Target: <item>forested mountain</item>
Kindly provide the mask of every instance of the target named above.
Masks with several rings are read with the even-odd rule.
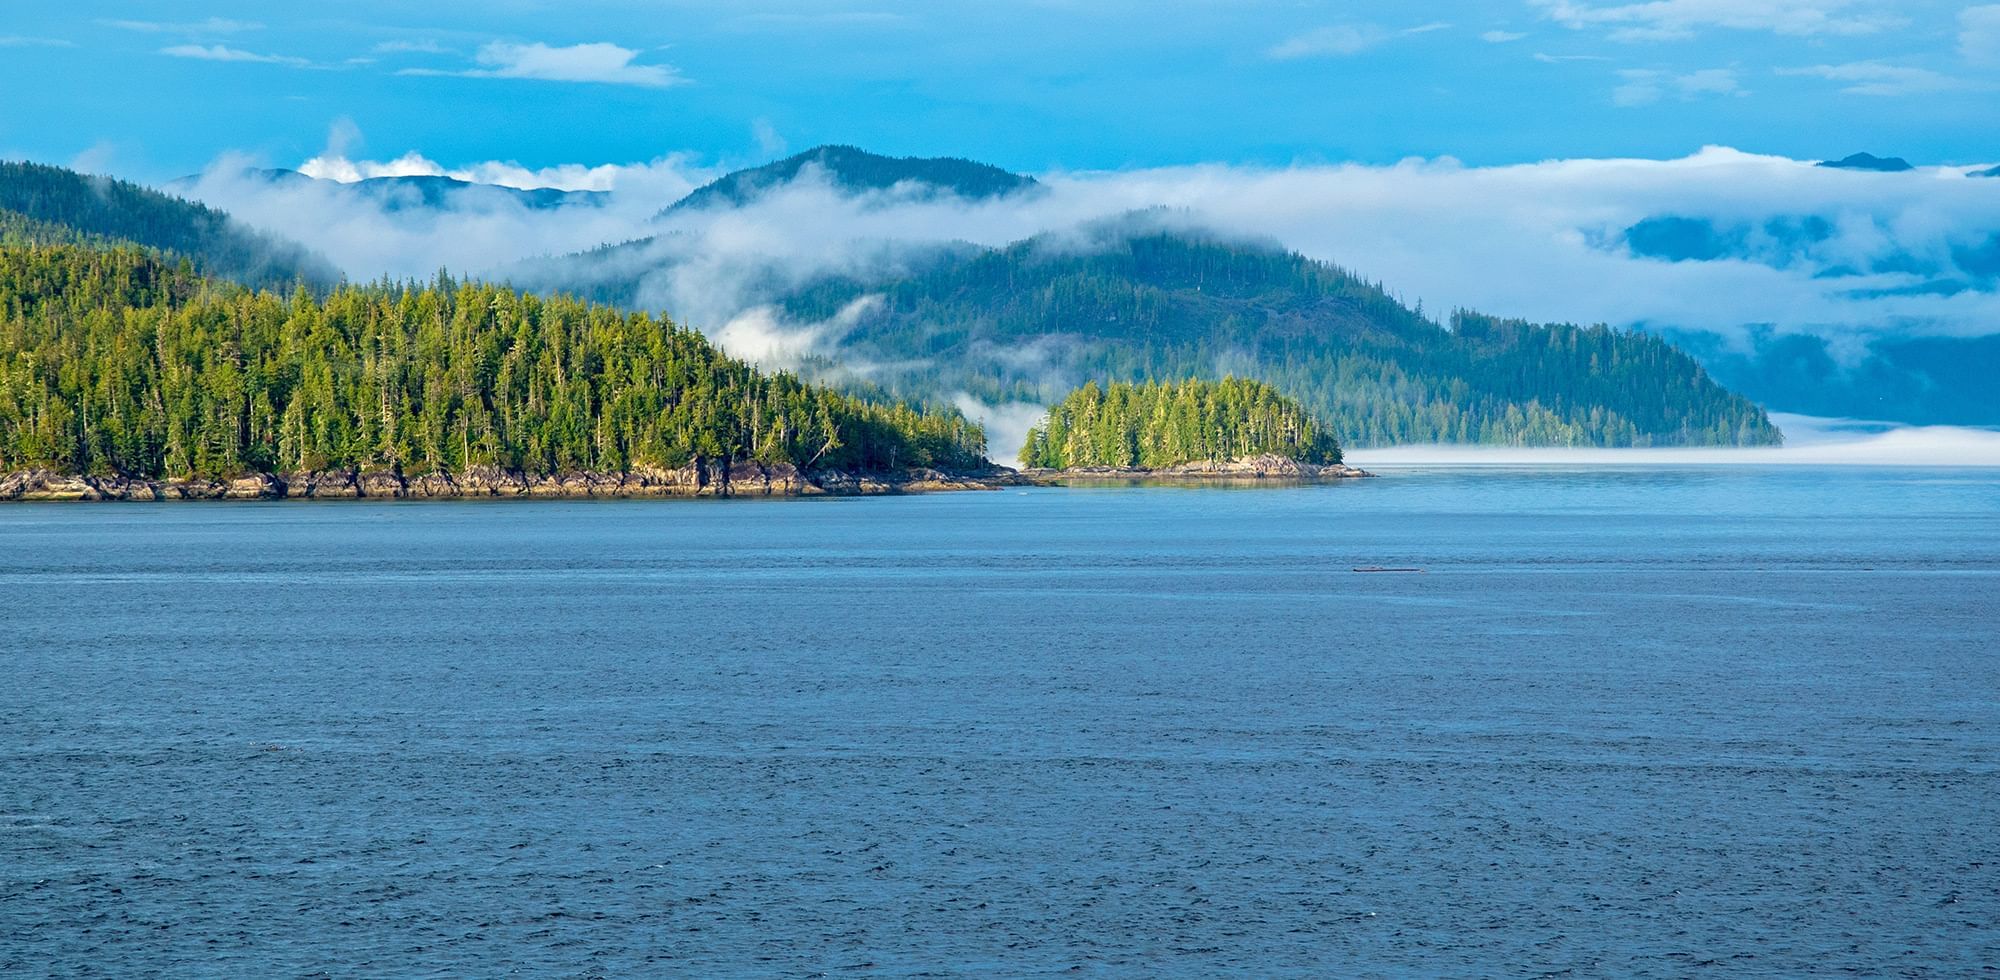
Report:
[[[357,201],[389,211],[449,208],[467,203],[506,202],[532,209],[604,205],[610,195],[595,191],[570,191],[553,188],[524,189],[494,184],[478,183],[440,175],[385,176],[345,182],[315,177],[290,169],[249,169],[236,176],[242,179],[282,186],[313,188],[335,194],[352,196]],[[165,185],[174,193],[194,192],[200,185],[203,178],[190,176]]]
[[[1217,381],[1186,380],[1174,383],[1114,384],[1101,388],[1091,381],[1053,406],[1042,423],[1030,429],[1019,456],[1023,466],[1057,469],[1100,467],[1159,469],[1202,461],[1222,462],[1266,453],[1317,466],[1341,463],[1343,454],[1335,437],[1297,403],[1261,382],[1227,378]]]
[[[870,404],[729,360],[693,331],[648,316],[443,279],[427,287],[342,287],[319,299],[301,289],[286,297],[219,283],[139,250],[33,246],[0,248],[0,472],[27,469],[171,479],[232,477],[243,473],[386,469],[415,474],[492,467],[530,473],[613,472],[740,460],[869,473],[919,465],[962,469],[983,466],[984,432],[958,414]]]
[[[861,297],[874,297],[842,339],[835,360],[913,368],[871,373],[870,381],[902,397],[921,397],[963,391],[990,402],[1050,402],[1087,379],[1135,381],[1236,376],[1265,380],[1327,422],[1350,446],[1437,441],[1541,445],[1747,445],[1776,443],[1781,436],[1757,406],[1715,384],[1692,359],[1656,336],[1597,327],[1535,325],[1459,311],[1447,330],[1340,268],[1270,246],[1139,224],[1108,224],[1087,247],[1073,237],[1028,240],[1003,249],[950,248],[917,274],[883,280],[827,279],[781,297],[782,308],[797,323],[826,322]]]
[[[886,190],[900,184],[914,185],[928,193],[977,200],[1030,190],[1039,186],[1036,180],[985,164],[957,158],[896,158],[873,154],[852,146],[832,145],[818,147],[768,165],[734,172],[694,190],[668,210],[733,207],[747,204],[774,189],[794,181],[807,166],[817,167],[836,188],[849,192]]]
[[[298,245],[252,230],[219,211],[120,180],[80,174],[63,168],[24,162],[0,162],[0,232],[13,240],[53,244],[69,242],[127,242],[186,258],[204,273],[249,285],[287,288],[300,279],[317,286],[330,286],[341,278],[331,264]]]

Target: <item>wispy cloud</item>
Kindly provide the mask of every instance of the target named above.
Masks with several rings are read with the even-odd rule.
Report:
[[[11,47],[75,47],[74,42],[63,39],[16,35],[0,35],[0,48]]]
[[[1535,61],[1547,64],[1559,64],[1577,62],[1607,62],[1613,60],[1609,56],[1585,54],[1565,54],[1559,55],[1537,52],[1532,57]]]
[[[483,46],[474,59],[481,67],[456,71],[414,68],[397,72],[404,75],[449,75],[462,77],[524,79],[565,82],[614,84],[653,88],[664,88],[688,82],[674,66],[633,64],[640,52],[609,43],[590,43],[565,46],[552,46],[539,42],[527,44],[493,42]]]
[[[192,44],[163,47],[158,53],[172,57],[225,62],[273,64],[299,68],[312,67],[313,63],[307,59],[293,56],[260,53],[229,47],[219,44],[205,46]]]
[[[202,21],[192,22],[164,22],[133,20],[105,20],[99,22],[108,26],[124,30],[148,33],[167,33],[197,35],[230,34],[262,29],[261,23],[216,17],[212,17]]]
[[[1319,28],[1289,38],[1267,49],[1267,56],[1276,60],[1292,60],[1301,58],[1354,55],[1383,43],[1390,35],[1383,27],[1370,24],[1350,24]]]
[[[1489,30],[1479,35],[1481,40],[1493,44],[1502,44],[1517,41],[1527,37],[1526,33],[1498,30]]]
[[[1612,91],[1613,104],[1628,107],[1651,105],[1670,93],[1685,101],[1714,96],[1744,96],[1749,93],[1742,88],[1736,72],[1732,69],[1707,69],[1684,73],[1658,70],[1632,69],[1617,73],[1625,82]]]
[[[2000,64],[2000,4],[1967,7],[1959,13],[1958,52],[1968,61],[1980,64]]]
[[[1343,57],[1355,55],[1398,37],[1420,35],[1449,29],[1453,25],[1443,22],[1432,22],[1412,27],[1394,30],[1370,23],[1332,25],[1305,32],[1286,39],[1267,49],[1266,56],[1274,60],[1293,60],[1318,57]]]
[[[451,51],[434,40],[423,39],[421,40],[394,40],[378,43],[371,49],[374,53],[381,54],[412,53],[435,54],[451,53]]]
[[[1858,35],[1875,33],[1906,23],[1902,17],[1886,12],[1880,0],[1653,0],[1636,3],[1595,3],[1584,0],[1531,0],[1550,19],[1570,29],[1608,28],[1610,38],[1624,42],[1692,39],[1704,27],[1764,31],[1793,36]]]
[[[1892,65],[1876,61],[1863,61],[1836,65],[1821,65],[1777,69],[1776,73],[1783,76],[1812,77],[1845,83],[1839,91],[1850,94],[1877,96],[1897,96],[1941,92],[1964,87],[1964,81],[1928,69]]]

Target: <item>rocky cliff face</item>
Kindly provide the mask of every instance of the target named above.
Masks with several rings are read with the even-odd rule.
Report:
[[[1028,483],[1011,470],[999,469],[973,474],[955,474],[932,470],[913,470],[891,474],[853,474],[835,471],[802,472],[793,466],[740,462],[725,468],[720,463],[669,470],[645,469],[623,473],[576,472],[535,476],[491,467],[474,467],[459,475],[435,472],[412,476],[393,471],[322,471],[286,474],[252,474],[225,481],[160,481],[114,476],[90,476],[31,469],[0,475],[0,500],[195,500],[538,497],[542,498],[867,495],[988,489]]]

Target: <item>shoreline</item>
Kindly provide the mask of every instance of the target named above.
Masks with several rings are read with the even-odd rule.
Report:
[[[1134,467],[1077,467],[1065,469],[1024,469],[1018,474],[1023,478],[1052,483],[1083,482],[1232,482],[1258,483],[1313,482],[1373,478],[1376,474],[1343,464],[1316,465],[1276,455],[1261,455],[1225,461],[1209,461],[1156,468]]]
[[[593,499],[872,496],[991,490],[1036,483],[1005,467],[962,473],[919,468],[893,473],[803,472],[787,464],[736,463],[730,466],[689,466],[673,470],[645,469],[623,473],[575,472],[535,475],[489,467],[475,467],[462,474],[435,472],[411,476],[388,470],[328,470],[286,474],[252,473],[225,480],[160,480],[112,475],[100,476],[27,469],[0,474],[0,502],[116,502],[401,499]]]
[[[1320,466],[1273,455],[1152,469],[1100,467],[1016,470],[1001,466],[966,473],[917,468],[891,473],[853,473],[842,471],[802,471],[788,464],[737,463],[611,473],[584,471],[537,475],[491,467],[475,467],[462,474],[432,472],[412,476],[393,470],[326,470],[292,473],[251,473],[228,479],[166,480],[33,469],[0,473],[0,502],[97,502],[488,499],[634,499],[763,497],[786,498],[885,496],[1105,482],[1254,483],[1265,484],[1320,482],[1375,477],[1372,473],[1341,464]]]

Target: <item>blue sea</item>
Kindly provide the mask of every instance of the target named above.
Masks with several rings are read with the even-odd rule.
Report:
[[[1788,976],[1843,973],[1968,976],[2000,965],[2000,470],[1743,467],[1491,468],[1411,468],[1344,485],[1252,488],[1100,487],[832,500],[0,505],[0,973],[9,976],[817,975]]]

